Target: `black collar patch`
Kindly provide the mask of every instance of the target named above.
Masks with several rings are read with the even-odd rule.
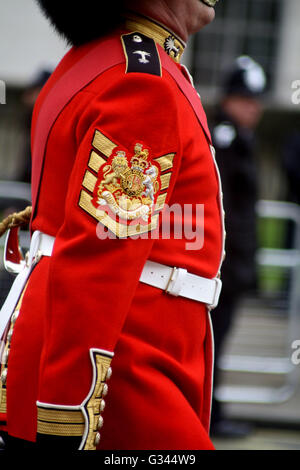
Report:
[[[133,32],[133,33],[122,35],[122,41],[127,63],[126,73],[130,73],[134,72],[141,73],[146,73],[161,76],[161,66],[159,54],[154,40],[138,32]]]

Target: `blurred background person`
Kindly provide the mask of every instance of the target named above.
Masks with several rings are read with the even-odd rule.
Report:
[[[222,279],[223,285],[219,305],[212,313],[215,347],[215,361],[214,392],[220,382],[220,373],[218,365],[223,345],[232,324],[236,307],[243,294],[256,287],[256,278],[255,254],[256,250],[256,222],[255,207],[257,199],[257,173],[255,155],[255,131],[262,114],[262,106],[261,97],[266,85],[266,76],[261,66],[248,56],[240,56],[235,62],[232,69],[226,78],[222,97],[218,105],[212,130],[213,144],[216,150],[216,157],[221,177],[223,189],[226,230],[226,256],[222,269]],[[211,431],[214,436],[242,437],[248,435],[251,429],[249,425],[226,419],[222,405],[216,398],[214,393],[212,411]]]
[[[285,176],[287,185],[286,190],[286,200],[295,204],[300,205],[300,130],[295,129],[286,135],[282,148],[282,169]],[[297,239],[297,228],[294,221],[288,220],[286,225],[285,244],[285,249],[294,249],[297,245],[299,243]],[[292,288],[291,281],[288,277],[287,279],[285,288],[287,291]]]
[[[300,130],[294,130],[286,139],[283,146],[283,169],[286,175],[287,179],[288,187],[287,200],[295,203],[299,205],[300,203]]]

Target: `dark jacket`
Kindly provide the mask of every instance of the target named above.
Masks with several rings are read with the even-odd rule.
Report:
[[[255,142],[253,132],[240,128],[223,112],[219,111],[212,130],[212,137],[216,152],[216,157],[220,172],[223,187],[226,230],[226,256],[222,270],[223,292],[229,294],[238,294],[255,286],[255,265],[256,237],[256,223],[255,206],[257,198],[257,172],[254,154]]]

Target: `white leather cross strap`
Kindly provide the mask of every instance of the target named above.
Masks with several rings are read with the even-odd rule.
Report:
[[[219,278],[210,279],[202,277],[189,273],[186,269],[180,268],[174,268],[150,261],[147,261],[144,267],[140,280],[142,282],[161,289],[164,290],[171,295],[184,297],[207,304],[212,309],[217,306],[221,290],[222,284]]]
[[[42,256],[51,256],[55,239],[55,238],[45,234],[39,231],[35,231],[32,236],[29,253],[26,262],[21,262],[19,273],[16,278],[3,305],[0,312],[0,340],[10,320],[11,315],[12,315],[31,272],[36,263],[40,260]],[[4,264],[9,271],[12,271],[11,264],[4,259]],[[7,238],[9,237],[10,233],[8,233]]]

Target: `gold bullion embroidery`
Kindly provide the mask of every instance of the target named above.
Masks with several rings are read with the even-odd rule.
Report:
[[[150,158],[150,152],[142,143],[135,143],[134,152],[130,153],[119,146],[96,128],[91,146],[101,153],[101,157],[95,150],[91,151],[87,169],[84,175],[78,205],[86,212],[99,222],[116,236],[120,238],[142,234],[156,229],[159,221],[157,214],[163,207],[166,200],[166,195],[170,182],[175,153],[166,154],[156,158]]]
[[[176,35],[173,31],[167,30],[164,26],[145,17],[141,16],[137,16],[133,14],[129,13],[126,16],[126,26],[129,31],[136,31],[146,35],[154,39],[155,42],[159,44],[174,61],[179,63],[185,48],[185,43],[179,38]]]
[[[102,177],[97,190],[97,196],[95,203],[99,206],[108,206],[111,212],[126,221],[142,218],[147,223],[153,207],[155,196],[159,190],[159,171],[157,165],[152,165],[149,161],[149,150],[143,148],[142,144],[136,143],[134,150],[134,155],[129,161],[125,151],[117,151],[110,164],[106,165],[102,168]]]
[[[92,174],[91,172],[87,171],[86,171],[82,185],[83,185],[83,187],[87,189],[91,192],[93,192],[95,188],[97,180],[97,177]]]
[[[80,196],[79,205],[82,209],[96,220],[100,222],[119,238],[125,238],[133,236],[137,234],[145,233],[153,230],[157,227],[159,218],[158,219],[158,215],[154,215],[151,219],[150,223],[146,225],[139,224],[137,225],[125,225],[120,223],[113,219],[104,211],[95,208],[95,207],[92,203],[92,196],[86,192],[87,191],[82,190]]]
[[[161,168],[161,172],[172,169],[173,165],[173,161],[175,156],[174,152],[169,154],[165,155],[155,159],[156,162],[159,163],[159,164]]]
[[[155,210],[157,211],[161,211],[163,208],[166,200],[167,194],[168,193],[163,193],[165,194],[161,194],[157,199]]]
[[[104,404],[103,397],[106,386],[106,381],[112,358],[96,350],[91,350],[91,359],[94,372],[94,376],[92,389],[86,402],[84,407],[86,411],[87,427],[87,435],[83,446],[83,450],[96,450],[99,439],[98,437],[99,425],[101,414],[104,408]]]
[[[94,148],[101,152],[103,154],[108,158],[112,153],[114,149],[114,148],[118,146],[98,130],[96,130],[94,136],[92,144]]]
[[[98,172],[101,166],[105,164],[106,160],[100,156],[94,151],[92,151],[90,157],[90,159],[88,165],[95,173],[99,173]]]
[[[111,377],[111,369],[110,364],[114,353],[109,351],[94,349],[90,349],[89,353],[91,360],[93,371],[93,377],[91,387],[88,395],[81,405],[75,406],[59,405],[55,405],[47,403],[37,402],[38,419],[37,428],[37,432],[41,434],[52,435],[66,437],[82,437],[79,450],[95,450],[100,441],[100,435],[99,431],[103,424],[103,419],[101,415],[105,405],[103,398],[108,392],[108,388],[106,381]]]
[[[0,413],[3,414],[1,413],[5,414],[6,412],[6,389],[1,386],[0,387]]]
[[[84,417],[82,411],[78,410],[63,409],[49,408],[45,408],[38,405],[38,420],[37,429],[38,433],[49,435],[64,436],[80,437],[83,435],[85,427],[85,422]]]
[[[164,190],[168,188],[170,183],[171,173],[167,173],[161,176],[161,190]]]

